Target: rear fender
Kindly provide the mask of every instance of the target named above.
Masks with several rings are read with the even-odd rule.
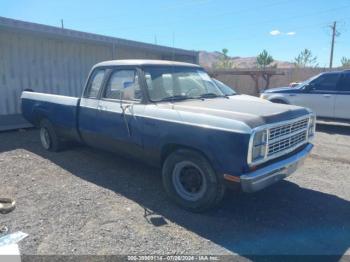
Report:
[[[48,110],[43,107],[39,104],[34,105],[34,106],[32,110],[32,115],[34,116],[33,121],[33,123],[35,126],[39,126],[42,119],[47,119],[49,118],[49,114]]]

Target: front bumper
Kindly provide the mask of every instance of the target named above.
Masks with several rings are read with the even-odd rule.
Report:
[[[257,170],[249,173],[243,174],[240,178],[241,186],[243,191],[248,193],[258,191],[276,182],[285,178],[294,172],[295,172],[299,165],[300,166],[313,148],[313,144],[308,144],[303,150],[290,157]]]

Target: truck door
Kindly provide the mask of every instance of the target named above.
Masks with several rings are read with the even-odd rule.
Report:
[[[96,127],[98,131],[98,142],[100,147],[123,154],[132,155],[138,155],[143,152],[141,130],[141,120],[139,116],[144,111],[145,105],[141,103],[142,93],[140,86],[138,73],[136,69],[132,68],[120,68],[112,71],[101,94],[101,98],[98,105],[96,121]]]
[[[327,73],[321,75],[317,78],[312,81],[302,92],[295,94],[290,94],[294,96],[287,97],[293,104],[306,107],[311,109],[315,112],[318,117],[327,117],[331,118],[334,117],[334,106],[336,91],[337,82],[339,78],[339,73]]]
[[[95,69],[91,74],[89,78],[83,95],[80,101],[78,116],[78,128],[81,136],[85,143],[92,146],[95,146],[97,137],[96,119],[99,100],[99,94],[106,76],[107,70],[105,69]]]
[[[337,92],[335,100],[335,113],[334,117],[337,118],[350,120],[350,72],[345,72],[342,76],[338,84]]]

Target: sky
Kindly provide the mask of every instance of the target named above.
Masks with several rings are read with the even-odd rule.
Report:
[[[0,0],[0,16],[27,21],[55,26],[61,26],[61,18],[66,28],[139,41],[193,50],[219,51],[226,47],[229,51],[229,55],[244,57],[255,56],[265,48],[276,60],[291,61],[304,49],[308,48],[316,55],[320,66],[328,66],[331,42],[331,30],[329,26],[336,20],[340,35],[336,38],[334,56],[334,65],[338,66],[343,55],[350,58],[350,0],[239,0],[149,0],[145,1],[137,0],[101,0],[97,1],[83,0],[61,0],[57,1],[31,0]]]

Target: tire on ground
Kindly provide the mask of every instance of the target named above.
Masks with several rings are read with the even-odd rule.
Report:
[[[58,136],[56,132],[54,127],[49,120],[45,119],[42,119],[40,123],[40,137],[41,143],[44,148],[45,149],[49,151],[55,152],[59,151],[62,147],[62,142]],[[46,131],[47,136],[46,138],[48,143],[46,146],[43,141],[45,134]]]
[[[185,149],[181,149],[174,152],[167,157],[163,165],[162,172],[163,184],[167,193],[177,204],[186,209],[195,212],[202,212],[211,208],[212,208],[220,203],[225,193],[225,187],[223,183],[216,174],[208,160],[200,154],[195,151]],[[180,194],[176,188],[176,182],[174,182],[174,176],[176,176],[175,167],[180,163],[190,163],[201,170],[201,181],[206,184],[206,190],[204,190],[200,198],[195,200],[190,200],[186,199]]]

